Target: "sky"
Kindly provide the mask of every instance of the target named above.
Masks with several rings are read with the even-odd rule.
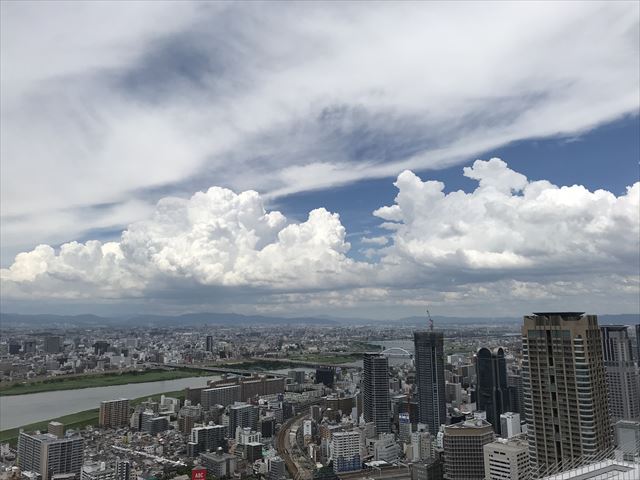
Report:
[[[640,312],[640,5],[636,2],[418,2],[404,3],[44,2],[0,3],[0,118],[1,310],[7,312],[130,314],[210,311],[292,316],[303,315],[355,316],[380,319],[422,314],[427,307],[438,315],[501,316],[548,310],[630,313]]]

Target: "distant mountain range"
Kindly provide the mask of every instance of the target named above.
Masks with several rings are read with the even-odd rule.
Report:
[[[157,327],[214,325],[223,326],[278,325],[315,325],[338,326],[369,325],[389,325],[426,327],[428,323],[424,316],[407,317],[396,320],[374,320],[362,318],[344,318],[324,316],[310,317],[280,317],[226,313],[193,313],[174,316],[166,315],[138,315],[127,317],[107,317],[88,314],[76,315],[0,313],[0,326],[21,326],[30,327],[53,326],[90,326],[94,327],[105,326],[144,326]],[[490,325],[514,324],[522,322],[522,317],[459,317],[433,316],[435,326],[446,326],[479,324]],[[631,325],[640,323],[640,314],[599,315],[599,324],[620,324]]]

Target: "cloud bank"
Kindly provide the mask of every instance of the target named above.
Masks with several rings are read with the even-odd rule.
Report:
[[[291,222],[278,211],[266,211],[263,198],[254,191],[237,192],[214,186],[187,199],[168,197],[158,202],[150,218],[129,225],[118,242],[66,243],[57,250],[45,244],[18,255],[10,267],[1,271],[3,300],[32,299],[127,301],[138,297],[162,303],[168,290],[176,300],[192,291],[211,299],[209,306],[233,307],[238,295],[248,295],[244,302],[261,311],[279,311],[284,309],[343,308],[402,305],[413,307],[426,303],[468,310],[507,307],[518,304],[586,303],[608,297],[621,310],[638,311],[640,253],[640,182],[628,187],[626,194],[618,196],[604,190],[590,191],[579,185],[558,187],[545,180],[533,181],[510,169],[502,160],[494,158],[464,169],[464,175],[479,184],[472,192],[456,191],[445,193],[442,182],[423,181],[407,169],[395,181],[398,192],[393,205],[383,206],[373,212],[389,232],[389,240],[373,238],[367,244],[377,250],[376,261],[358,261],[349,256],[350,246],[338,215],[321,208],[312,210],[304,222]]]
[[[160,198],[170,195],[183,196],[216,184],[236,191],[257,190],[269,201],[289,193],[346,184],[366,178],[394,177],[404,170],[439,169],[517,140],[577,134],[639,110],[638,2],[490,3],[390,3],[264,4],[132,1],[107,3],[43,2],[4,2],[1,6],[1,119],[0,166],[3,262],[41,242],[57,244],[76,238],[90,238],[94,230],[121,230],[128,224],[147,218]]]

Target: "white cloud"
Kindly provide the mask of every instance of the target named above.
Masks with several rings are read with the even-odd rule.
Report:
[[[371,266],[353,261],[345,255],[350,247],[338,215],[321,208],[311,211],[306,222],[288,224],[286,218],[278,211],[266,212],[260,197],[254,190],[236,194],[227,189],[212,187],[206,192],[199,192],[187,200],[169,197],[160,201],[150,219],[131,224],[122,234],[120,242],[89,241],[84,244],[73,242],[62,245],[58,252],[48,245],[41,245],[29,252],[19,254],[10,268],[1,270],[4,298],[22,297],[102,298],[139,296],[170,284],[178,289],[198,285],[210,287],[248,287],[275,291],[286,289],[292,291],[336,287],[355,283]]]
[[[639,103],[638,3],[629,2],[506,3],[451,5],[441,3],[308,5],[264,6],[248,4],[169,2],[55,3],[3,2],[2,7],[2,92],[1,193],[3,254],[33,248],[34,244],[84,236],[87,229],[121,225],[144,218],[145,210],[128,208],[178,190],[183,193],[188,182],[230,186],[236,190],[257,189],[271,198],[293,192],[349,183],[363,178],[395,176],[404,169],[441,168],[497,146],[522,139],[574,134],[637,111]],[[87,225],[81,220],[85,208],[104,203],[122,203],[117,216]],[[54,222],[37,223],[36,216],[72,216],[68,233]]]
[[[394,244],[387,251],[387,260],[397,263],[399,259],[426,270],[454,272],[458,275],[469,276],[498,272],[499,276],[571,274],[585,274],[596,271],[637,272],[640,247],[640,230],[638,214],[640,210],[640,182],[628,188],[626,194],[618,197],[604,189],[591,192],[581,186],[558,187],[546,181],[529,181],[522,175],[509,169],[503,161],[494,158],[486,162],[478,160],[469,168],[464,168],[464,175],[479,181],[479,186],[472,192],[455,191],[445,195],[442,182],[422,181],[410,171],[401,172],[395,184],[399,191],[394,205],[378,209],[374,213],[392,227]]]
[[[454,313],[479,310],[498,312],[521,305],[547,305],[559,308],[563,301],[579,309],[579,302],[631,311],[638,308],[640,257],[640,183],[635,183],[620,197],[604,190],[590,191],[579,185],[558,187],[544,180],[532,181],[508,168],[501,159],[486,161],[477,160],[463,175],[478,181],[476,190],[445,193],[442,182],[423,181],[410,171],[401,172],[395,184],[398,190],[394,205],[380,208],[373,213],[392,227],[390,237],[365,237],[360,241],[378,246],[376,260],[366,263],[350,259],[346,232],[337,215],[320,208],[311,211],[305,222],[291,223],[278,211],[265,211],[261,195],[251,190],[239,194],[217,186],[186,199],[168,197],[160,201],[149,219],[131,224],[118,242],[67,243],[56,250],[45,244],[17,256],[10,268],[1,270],[3,301],[19,299],[144,299],[174,303],[195,294],[199,303],[211,295],[211,306],[274,312],[289,308],[305,312],[321,309],[418,307],[428,303]],[[171,290],[172,298],[163,298]]]
[[[360,240],[362,244],[366,244],[379,246],[383,246],[389,243],[389,238],[384,236],[377,236],[375,237],[362,237]]]

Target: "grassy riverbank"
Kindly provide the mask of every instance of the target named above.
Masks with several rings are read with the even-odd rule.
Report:
[[[99,409],[97,408],[38,422],[11,429],[4,430],[0,431],[0,443],[4,443],[8,442],[15,447],[20,429],[24,429],[25,432],[38,430],[46,432],[49,421],[57,421],[65,424],[65,432],[69,429],[81,429],[89,425],[97,426],[98,422],[98,417]],[[172,397],[184,399],[184,393],[181,389],[180,391],[175,391],[144,396],[131,400],[130,405],[135,405],[150,398],[158,400],[162,394]]]
[[[92,375],[68,377],[56,377],[4,386],[0,386],[0,396],[16,395],[47,392],[52,391],[80,389],[84,388],[99,387],[170,380],[200,376],[211,376],[212,373],[199,370],[183,369],[173,370],[151,370],[139,372],[134,371],[121,373],[117,372]]]

